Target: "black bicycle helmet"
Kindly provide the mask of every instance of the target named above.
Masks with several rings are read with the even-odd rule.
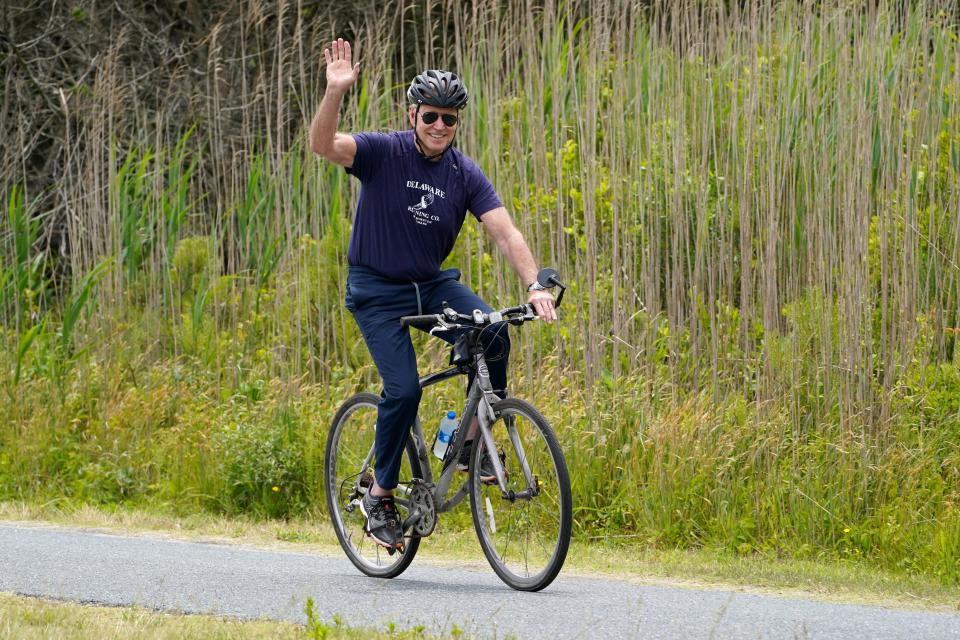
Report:
[[[459,109],[464,107],[468,101],[468,92],[462,81],[456,74],[446,71],[432,69],[423,72],[414,78],[407,92],[407,97],[410,104],[423,104],[438,107]]]

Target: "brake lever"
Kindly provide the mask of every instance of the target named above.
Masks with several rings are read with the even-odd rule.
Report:
[[[437,319],[441,326],[437,327],[437,325],[429,330],[429,335],[435,335],[436,332],[448,331],[461,328],[461,325],[448,323],[443,319]]]
[[[538,319],[540,317],[534,312],[534,308],[531,304],[527,303],[522,305],[523,309],[522,315],[517,315],[501,316],[501,319],[506,321],[514,325],[519,325],[525,322]]]

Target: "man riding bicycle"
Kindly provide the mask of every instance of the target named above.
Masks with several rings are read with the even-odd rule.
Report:
[[[383,381],[384,392],[379,403],[376,429],[374,481],[360,504],[367,521],[365,529],[378,544],[392,549],[403,547],[402,528],[391,495],[398,482],[401,458],[421,397],[415,354],[408,330],[398,323],[401,316],[441,313],[443,303],[465,314],[479,308],[488,314],[492,309],[459,280],[460,271],[439,267],[452,250],[468,210],[480,221],[528,288],[528,301],[543,320],[555,321],[554,298],[537,283],[538,268],[527,245],[486,176],[473,160],[452,146],[460,121],[460,111],[468,102],[468,91],[456,74],[432,69],[415,76],[407,92],[409,131],[346,133],[337,132],[342,97],[358,78],[360,64],[352,65],[350,44],[339,38],[325,51],[327,88],[309,130],[312,151],[343,167],[362,182],[348,253],[348,273],[345,303],[354,316]],[[507,363],[510,345],[505,322],[486,329],[480,339],[485,349],[491,382],[500,398],[506,395]],[[487,461],[481,459],[481,479],[494,480]],[[467,469],[470,447],[466,446],[457,464],[463,470]],[[475,418],[467,434],[468,446],[478,429]],[[441,334],[450,343],[458,336]]]

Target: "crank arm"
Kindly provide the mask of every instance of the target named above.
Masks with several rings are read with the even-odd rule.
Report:
[[[402,530],[405,534],[417,524],[422,518],[424,513],[418,508],[403,521],[402,526]]]

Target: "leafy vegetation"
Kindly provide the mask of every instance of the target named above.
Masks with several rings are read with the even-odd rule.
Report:
[[[355,640],[374,637],[407,640],[463,636],[455,624],[449,635],[427,634],[422,626],[409,629],[398,629],[392,622],[382,629],[348,627],[338,615],[330,622],[321,619],[314,610],[312,599],[306,600],[306,625],[264,620],[252,621],[205,615],[179,615],[157,612],[137,607],[119,608],[72,604],[0,593],[0,632],[4,637],[37,638],[71,637],[80,640],[121,636],[125,638],[147,639],[176,638],[233,639],[238,638],[263,639]]]
[[[436,2],[435,28],[452,30],[444,46],[424,28],[417,65],[457,67],[472,89],[458,143],[487,170],[541,263],[555,265],[571,285],[559,327],[535,327],[515,337],[512,392],[535,401],[557,427],[573,473],[577,536],[628,535],[644,544],[812,559],[827,557],[960,583],[960,425],[957,337],[960,185],[960,94],[956,13],[947,3],[881,3],[859,11],[847,3],[733,7],[693,3],[662,11],[600,1],[584,19],[575,3],[479,3],[469,15],[452,2]],[[65,96],[74,118],[62,185],[69,251],[51,252],[40,200],[15,173],[0,177],[8,212],[2,219],[0,395],[0,498],[136,504],[274,517],[323,512],[320,478],[325,431],[338,403],[355,390],[377,388],[376,372],[342,300],[346,249],[356,189],[343,172],[308,155],[304,130],[321,92],[320,51],[337,27],[292,11],[276,15],[275,61],[262,52],[226,59],[213,50],[207,76],[214,85],[229,73],[249,80],[236,104],[248,124],[242,138],[224,134],[235,115],[207,91],[208,118],[182,123],[174,105],[159,105],[149,127],[120,126],[143,118],[122,99],[129,81],[111,71],[124,61],[108,52],[91,87]],[[404,81],[398,78],[399,28],[386,13],[369,18],[356,36],[363,73],[345,108],[343,129],[401,127]],[[521,294],[520,283],[479,227],[468,221],[450,260],[493,305],[511,305]],[[462,387],[451,384],[426,396],[422,416],[428,426],[461,397]],[[444,361],[441,347],[417,337],[423,371]],[[261,36],[264,22],[252,13],[235,19]],[[104,135],[111,121],[123,135]]]

